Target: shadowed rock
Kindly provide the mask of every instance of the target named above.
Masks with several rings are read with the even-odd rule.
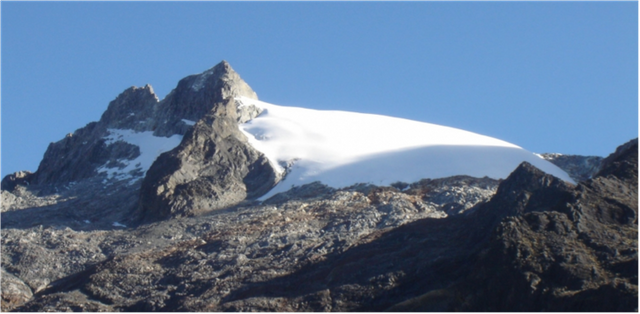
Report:
[[[164,135],[173,132],[174,128],[184,126],[182,119],[198,121],[193,127],[189,127],[179,146],[170,151],[160,155],[148,171],[142,184],[139,205],[144,220],[151,221],[172,217],[189,216],[235,205],[247,199],[254,199],[264,194],[276,184],[280,179],[266,157],[247,143],[247,139],[238,128],[238,113],[243,114],[245,120],[254,117],[260,111],[251,111],[251,108],[240,109],[233,97],[240,96],[258,98],[251,89],[227,63],[223,61],[208,71],[182,79],[177,86],[159,105],[159,118],[154,121],[164,121],[155,128],[155,135]]]
[[[599,169],[601,163],[603,159],[603,157],[593,156],[568,155],[549,153],[539,155],[544,159],[554,164],[569,174],[570,177],[577,182],[581,182],[589,179],[593,177]]]
[[[453,284],[429,291],[421,295],[398,304],[388,310],[395,311],[452,311],[637,311],[638,293],[637,221],[638,187],[637,181],[638,153],[637,139],[619,148],[602,163],[602,170],[592,179],[581,183],[574,188],[555,182],[553,178],[527,165],[522,165],[502,183],[493,199],[479,208],[469,217],[502,217],[481,230],[486,231],[486,242],[476,248],[475,262],[470,261],[468,274],[449,281]]]
[[[23,303],[30,299],[33,295],[31,290],[29,286],[24,283],[23,281],[7,272],[3,268],[0,274],[2,279],[1,288],[1,308],[2,312],[6,312]]]
[[[63,139],[49,145],[37,170],[30,179],[31,184],[58,184],[72,182],[98,176],[97,169],[104,166],[108,168],[116,167],[119,161],[135,159],[140,153],[135,146],[121,141],[107,143],[105,137],[109,135],[109,129],[130,130],[137,132],[152,131],[155,136],[168,137],[176,134],[183,135],[193,127],[185,121],[197,122],[212,110],[214,105],[230,97],[242,96],[257,99],[257,95],[240,77],[225,60],[212,68],[200,74],[189,76],[181,80],[176,88],[160,102],[149,84],[142,87],[131,87],[125,90],[112,101],[98,122],[92,122],[72,133],[67,134]],[[261,111],[251,106],[239,106],[236,111],[242,115],[237,120],[247,121],[258,115]]]
[[[213,109],[187,133],[178,147],[160,156],[150,168],[142,184],[140,202],[140,207],[146,220],[151,221],[171,217],[189,216],[238,204],[244,200],[258,197],[265,193],[277,183],[279,178],[266,157],[248,144],[246,137],[238,130],[235,102],[231,97],[226,100],[215,104]]]
[[[211,112],[216,104],[238,96],[242,96],[257,99],[256,93],[239,76],[225,60],[201,74],[188,76],[179,81],[177,87],[173,90],[157,105],[156,114],[151,128],[156,136],[169,136],[173,134],[184,134],[188,128],[183,119],[196,122]]]
[[[300,187],[271,204],[239,206],[205,215],[164,220],[129,230],[83,233],[51,228],[3,230],[3,265],[11,265],[7,270],[39,292],[16,310],[111,309],[121,311],[397,311],[634,311],[637,305],[637,183],[628,178],[637,177],[637,150],[637,146],[620,151],[619,158],[613,158],[606,176],[598,176],[574,186],[545,174],[529,164],[522,164],[496,188],[497,181],[462,176],[416,182],[402,192],[394,188],[360,185],[333,191],[324,189],[320,184]],[[94,260],[95,253],[100,260],[63,272],[49,264],[72,265],[79,257]],[[459,214],[455,211],[444,213],[451,202],[461,206],[468,202],[476,202],[475,206]],[[85,255],[58,252],[63,248],[78,247]]]
[[[0,188],[5,191],[13,191],[17,185],[30,185],[34,175],[31,171],[19,171],[12,174],[5,176],[0,183],[1,187]]]
[[[103,117],[50,146],[37,173],[16,173],[2,181],[2,310],[29,311],[556,311],[636,311],[638,299],[637,219],[638,187],[637,139],[624,145],[603,161],[599,173],[575,186],[544,173],[529,163],[522,163],[504,180],[463,176],[420,180],[398,189],[362,183],[336,190],[318,182],[283,191],[264,203],[246,202],[262,195],[280,180],[266,158],[248,145],[237,124],[261,113],[234,100],[233,96],[256,96],[225,61],[204,73],[187,77],[160,103],[149,86],[127,89],[110,104]],[[95,169],[135,158],[141,151],[136,145],[104,141],[112,128],[152,132],[157,136],[182,135],[181,144],[159,156],[142,180],[105,180]],[[407,164],[426,161],[406,158]],[[446,157],[427,162],[446,162]],[[149,223],[139,224],[140,217]]]

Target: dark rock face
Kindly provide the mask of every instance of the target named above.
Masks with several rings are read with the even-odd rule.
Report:
[[[31,171],[19,171],[12,174],[6,176],[2,180],[0,184],[2,190],[7,191],[13,191],[17,185],[30,185],[34,175]]]
[[[504,181],[491,201],[479,207],[472,215],[476,217],[505,217],[488,224],[487,241],[476,248],[472,257],[478,261],[468,263],[469,273],[456,278],[451,286],[431,290],[422,295],[394,306],[391,310],[530,311],[636,311],[638,302],[638,278],[637,235],[638,188],[637,181],[638,153],[637,139],[622,146],[603,162],[602,169],[595,178],[571,187],[539,172],[524,164]]]
[[[634,154],[637,154],[638,139],[634,139],[617,148],[615,152],[603,160],[599,168],[597,175],[600,176],[608,176],[612,175],[616,177],[624,179],[628,181],[637,181],[637,162],[634,164]]]
[[[183,119],[196,122],[211,112],[218,103],[237,96],[242,96],[257,99],[257,95],[239,76],[226,61],[222,61],[220,64],[198,75],[191,75],[179,81],[178,86],[159,103],[155,111],[156,115],[151,126],[155,136],[169,136],[173,134],[184,134],[188,128]]]
[[[147,121],[153,119],[155,106],[158,104],[158,98],[149,84],[141,88],[131,87],[124,91],[111,102],[106,110],[102,115],[100,121],[106,128],[125,129],[130,129],[138,131],[148,131]]]
[[[1,288],[2,292],[1,299],[1,310],[4,312],[13,308],[29,300],[33,295],[31,289],[21,280],[2,269],[1,272],[2,283]]]
[[[139,147],[123,141],[108,139],[113,130],[129,130],[135,132],[153,131],[154,136],[169,137],[177,134],[183,136],[182,143],[171,152],[157,159],[142,182],[129,182],[136,189],[141,186],[139,215],[150,221],[170,217],[190,215],[230,206],[262,195],[277,183],[279,178],[265,156],[248,145],[245,136],[239,131],[238,124],[256,117],[261,112],[257,108],[236,103],[234,96],[258,97],[228,63],[224,61],[202,74],[189,76],[181,80],[176,88],[160,102],[149,84],[141,88],[130,87],[113,100],[98,122],[94,122],[68,135],[61,141],[50,144],[36,173],[18,173],[6,177],[3,181],[3,190],[12,191],[17,184],[51,185],[49,189],[39,189],[40,193],[51,194],[58,190],[59,185],[97,178],[110,179],[103,172],[107,169],[124,168],[125,162],[133,160],[141,154]],[[129,173],[133,180],[142,179],[146,172],[137,170]]]
[[[276,173],[265,156],[251,147],[237,126],[236,104],[232,98],[227,98],[224,102],[216,103],[211,111],[192,128],[184,137],[181,144],[173,150],[161,155],[148,172],[142,184],[140,203],[143,214],[147,220],[155,220],[170,217],[188,216],[234,205],[246,199],[258,197],[269,191],[279,181]]]
[[[248,145],[237,124],[256,117],[260,111],[232,99],[236,96],[256,96],[225,61],[204,73],[184,78],[164,100],[158,101],[150,86],[127,89],[111,103],[102,118],[50,145],[37,173],[15,173],[2,180],[1,254],[2,262],[2,311],[518,311],[635,311],[638,303],[637,215],[638,211],[638,139],[621,146],[575,187],[523,163],[505,181],[458,176],[381,187],[364,183],[337,190],[316,182],[281,193],[262,203],[255,201],[281,179],[265,157]],[[132,181],[105,177],[98,169],[117,168],[141,154],[141,147],[107,138],[114,129],[153,133],[157,136],[183,136],[179,145],[160,155],[145,173],[137,173]],[[566,164],[589,164],[574,158]]]
[[[577,182],[581,182],[589,179],[593,177],[599,169],[601,163],[603,159],[602,157],[594,156],[563,155],[562,154],[547,153],[539,155],[544,159],[556,165],[569,174],[570,177]]]
[[[60,141],[50,144],[36,172],[31,180],[35,184],[56,184],[74,182],[97,176],[99,167],[117,168],[123,160],[134,160],[140,153],[137,147],[122,141],[107,143],[106,138],[110,133],[109,129],[130,130],[137,132],[152,131],[155,136],[168,137],[176,134],[185,135],[192,127],[188,121],[195,123],[209,113],[216,104],[237,96],[243,96],[257,99],[257,95],[251,89],[230,66],[225,60],[202,74],[188,76],[180,81],[175,89],[160,102],[149,84],[140,88],[134,87],[128,88],[111,102],[99,121],[90,123],[70,134]],[[236,111],[242,115],[235,120],[247,121],[258,115],[261,111],[251,106],[239,106]],[[143,173],[134,173],[133,176],[141,177]]]
[[[66,217],[57,218],[57,225],[30,227],[16,217],[25,209],[3,212],[3,267],[35,292],[27,302],[9,306],[17,311],[82,309],[96,311],[401,311],[633,311],[637,306],[637,180],[637,143],[613,154],[599,175],[574,187],[523,163],[502,183],[486,178],[455,177],[415,182],[405,190],[362,184],[336,191],[319,184],[298,187],[262,205],[248,204],[195,217],[174,218],[130,228],[96,229],[64,228]],[[64,204],[57,204],[57,210],[64,211]],[[476,205],[463,209],[468,202]]]
[[[109,133],[108,129],[129,129],[137,131],[146,131],[148,127],[145,123],[150,120],[158,100],[151,87],[147,85],[142,88],[131,87],[123,92],[110,103],[107,109],[98,122],[92,122],[70,134],[60,141],[50,144],[46,151],[33,180],[35,184],[57,184],[77,181],[97,176],[97,169],[106,164],[116,165],[119,160],[130,160],[136,158],[140,153],[136,146],[120,141],[110,144],[106,143],[105,138]]]

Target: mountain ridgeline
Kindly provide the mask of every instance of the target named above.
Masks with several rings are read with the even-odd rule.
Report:
[[[544,154],[538,155],[565,171],[577,184],[549,175],[528,162],[523,162],[504,178],[459,175],[380,185],[367,181],[339,187],[317,182],[296,186],[263,200],[276,185],[288,184],[287,177],[297,160],[277,164],[254,146],[240,126],[259,117],[263,108],[238,101],[239,97],[258,100],[256,94],[225,61],[204,72],[185,78],[161,101],[150,86],[128,88],[109,104],[101,118],[49,145],[36,172],[19,171],[2,179],[2,254],[1,285],[3,311],[492,311],[638,311],[638,139],[623,144],[608,157]]]
[[[180,81],[175,89],[160,102],[149,84],[141,88],[132,87],[126,90],[111,102],[99,121],[90,123],[70,134],[60,141],[50,144],[37,171],[32,174],[25,172],[7,177],[3,182],[3,188],[10,190],[13,181],[56,189],[56,185],[74,183],[82,180],[99,178],[103,180],[120,179],[107,176],[99,170],[124,168],[123,162],[134,160],[141,155],[140,148],[125,141],[107,142],[111,129],[150,132],[157,137],[169,137],[176,135],[183,137],[180,145],[160,156],[149,169],[138,169],[126,174],[130,180],[142,180],[131,185],[141,185],[139,207],[141,218],[148,221],[190,215],[207,210],[221,209],[264,194],[278,182],[279,178],[263,154],[247,144],[247,139],[237,128],[238,123],[254,118],[261,112],[255,107],[237,107],[233,97],[241,96],[257,98],[256,94],[224,60],[223,62],[199,75],[188,76]]]

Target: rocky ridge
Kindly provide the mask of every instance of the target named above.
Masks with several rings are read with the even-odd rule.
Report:
[[[562,169],[569,174],[570,177],[577,182],[581,182],[589,179],[593,177],[599,169],[601,163],[604,158],[597,156],[564,155],[557,153],[546,153],[537,155],[554,164]]]
[[[54,195],[71,185],[94,187],[101,181],[101,189],[108,189],[126,181],[131,188],[122,198],[139,197],[138,201],[124,205],[123,214],[150,221],[169,217],[191,215],[230,206],[262,195],[280,180],[281,176],[261,153],[248,144],[245,136],[239,130],[237,125],[253,118],[262,111],[258,108],[237,103],[233,98],[241,96],[257,99],[257,95],[240,77],[227,62],[223,61],[209,70],[180,80],[176,88],[160,102],[150,85],[128,88],[111,102],[99,121],[90,123],[49,146],[36,173],[21,172],[5,177],[2,182],[2,190],[12,192],[17,185],[33,185],[39,196]],[[142,147],[123,141],[123,134],[146,134],[149,139],[170,139],[179,145],[155,160],[149,170],[138,164],[131,168],[129,164],[137,162],[142,153]],[[152,152],[159,149],[152,146]],[[6,199],[13,199],[8,193]]]
[[[140,206],[143,215],[148,221],[174,217],[186,216],[223,208],[238,204],[246,199],[255,199],[270,190],[281,178],[265,156],[248,144],[245,136],[237,127],[237,119],[236,104],[232,97],[214,105],[212,111],[197,122],[195,126],[189,130],[178,147],[158,157],[149,170],[142,183],[141,189]]]
[[[127,89],[111,103],[102,118],[50,145],[37,172],[19,172],[2,180],[2,311],[332,311],[431,310],[442,311],[517,310],[637,310],[637,140],[629,142],[601,162],[597,171],[574,187],[527,164],[522,164],[505,180],[459,176],[408,183],[398,182],[387,188],[363,183],[337,190],[318,182],[296,187],[262,202],[254,201],[286,174],[276,172],[263,155],[250,147],[236,125],[259,115],[260,109],[235,102],[234,96],[258,97],[224,61],[206,72],[184,78],[166,98],[159,102],[150,86]],[[179,144],[159,156],[148,170],[139,167],[122,176],[109,175],[104,169],[120,170],[144,153],[138,146],[110,139],[117,130],[152,132],[154,137],[179,137]],[[562,165],[578,174],[590,163],[575,157]]]
[[[261,205],[241,206],[194,217],[178,218],[139,226],[135,228],[85,223],[65,214],[74,211],[78,203],[62,202],[39,210],[27,208],[3,213],[2,220],[3,269],[19,278],[35,295],[28,304],[17,310],[54,309],[59,311],[79,307],[110,310],[177,310],[166,303],[175,295],[174,287],[189,287],[190,293],[203,288],[202,284],[216,283],[216,290],[225,289],[231,291],[242,288],[244,281],[266,280],[290,273],[301,266],[348,249],[367,237],[415,220],[428,217],[439,219],[447,217],[452,208],[464,208],[483,201],[495,193],[498,182],[487,178],[456,177],[418,182],[402,192],[394,188],[358,185],[339,191],[316,183],[304,188],[304,193],[291,192],[286,195],[279,195]],[[129,271],[131,281],[104,275],[91,284],[91,292],[67,287],[77,285],[104,263],[118,263],[117,270],[134,265],[167,284],[140,278]],[[206,310],[202,304],[190,306],[189,310]],[[126,295],[111,295],[115,291],[129,290]],[[183,260],[194,254],[198,262]],[[4,309],[11,309],[16,304],[7,302]],[[28,220],[28,216],[38,216],[37,220]],[[217,294],[214,299],[220,300],[224,294]],[[191,278],[194,271],[202,274]],[[110,298],[95,297],[94,293]],[[153,289],[143,283],[153,284]],[[130,222],[121,219],[123,225]]]
[[[456,177],[416,182],[403,190],[362,184],[338,190],[316,183],[293,190],[260,204],[238,206],[195,217],[178,218],[127,228],[101,230],[64,227],[65,221],[28,227],[4,221],[23,211],[3,212],[3,269],[12,275],[13,293],[3,297],[3,307],[20,311],[48,310],[135,311],[300,311],[463,310],[554,310],[634,310],[637,304],[637,142],[611,157],[596,177],[573,187],[524,163],[502,182],[486,178]]]

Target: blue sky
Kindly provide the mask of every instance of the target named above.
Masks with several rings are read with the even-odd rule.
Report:
[[[129,86],[150,84],[162,99],[184,76],[204,71],[223,60],[227,60],[263,101],[284,105],[374,113],[451,126],[506,140],[530,151],[606,156],[622,143],[638,136],[638,2],[53,2],[1,2],[1,84],[1,176],[20,170],[35,171],[48,144],[100,117],[110,101]]]

